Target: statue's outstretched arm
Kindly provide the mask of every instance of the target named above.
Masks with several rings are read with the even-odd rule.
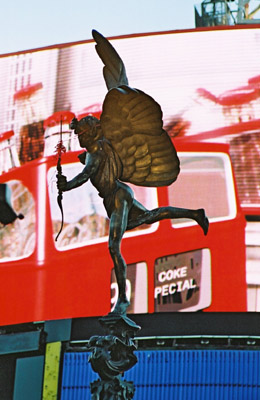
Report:
[[[82,185],[86,182],[87,182],[89,178],[89,174],[85,173],[84,170],[83,171],[72,179],[73,180],[67,181],[67,176],[61,175],[57,176],[57,186],[58,190],[63,191],[61,192],[69,191],[78,187]]]
[[[59,190],[65,191],[69,191],[78,187],[82,185],[87,182],[90,177],[95,173],[98,168],[99,162],[98,164],[98,159],[94,158],[88,153],[86,159],[86,165],[82,171],[82,172],[77,175],[72,179],[68,181],[67,180],[66,176],[63,175],[57,176],[57,186]]]
[[[76,176],[71,180],[66,182],[66,191],[68,191],[76,188],[82,185],[87,182],[90,176],[90,175],[86,169],[85,167],[83,170],[83,171]]]

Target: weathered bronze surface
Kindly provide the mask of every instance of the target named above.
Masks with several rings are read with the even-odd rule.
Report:
[[[95,336],[91,337],[88,346],[92,353],[89,358],[93,370],[99,374],[100,379],[91,383],[91,387],[92,399],[102,400],[109,399],[132,399],[134,394],[134,387],[133,382],[129,382],[122,379],[124,372],[133,367],[137,362],[137,358],[134,353],[136,347],[133,341],[134,334],[141,328],[126,316],[111,313],[100,319],[100,323],[105,328],[106,336]]]
[[[85,167],[82,172],[68,182],[64,175],[58,176],[58,190],[63,191],[68,191],[79,187],[90,179],[103,199],[105,208],[110,219],[109,242],[109,249],[114,265],[116,277],[119,289],[119,297],[113,313],[119,315],[125,315],[129,303],[126,296],[126,264],[120,250],[121,242],[124,232],[143,224],[152,224],[163,219],[174,218],[189,218],[195,220],[207,235],[209,222],[203,209],[194,210],[178,208],[169,206],[148,210],[134,198],[133,190],[123,182],[128,182],[142,186],[151,186],[155,187],[169,185],[176,180],[179,173],[179,160],[175,149],[167,133],[163,128],[161,108],[152,97],[139,90],[131,88],[128,84],[125,67],[121,59],[111,44],[97,31],[93,30],[93,37],[96,42],[96,50],[104,65],[103,72],[108,91],[103,104],[102,114],[100,120],[92,116],[88,116],[79,120],[73,119],[71,125],[77,135],[81,147],[86,149],[84,160]]]
[[[142,186],[162,186],[169,185],[176,180],[180,170],[178,156],[170,138],[163,128],[161,107],[152,98],[143,92],[129,87],[124,64],[112,45],[99,33],[93,29],[93,37],[96,42],[96,50],[104,65],[103,72],[108,91],[104,101],[100,120],[92,116],[88,116],[78,121],[75,117],[70,125],[77,135],[81,147],[88,151],[78,157],[85,165],[84,170],[70,181],[60,172],[57,176],[59,194],[79,187],[90,179],[102,198],[110,221],[109,236],[109,249],[114,265],[119,291],[119,297],[113,312],[101,318],[100,322],[107,333],[103,336],[90,337],[89,346],[91,353],[89,360],[94,371],[99,374],[100,379],[91,383],[91,400],[133,399],[134,394],[134,383],[122,380],[124,372],[133,367],[137,361],[133,339],[140,327],[125,315],[129,302],[126,296],[126,264],[120,250],[123,233],[142,224],[150,224],[167,218],[189,218],[195,220],[207,235],[209,222],[203,209],[194,210],[178,208],[169,206],[148,210],[134,198],[133,190],[123,182],[128,182]]]

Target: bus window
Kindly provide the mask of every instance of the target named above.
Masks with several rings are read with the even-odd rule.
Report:
[[[99,197],[98,193],[89,180],[88,182],[74,190],[63,193],[64,227],[55,245],[59,250],[72,248],[88,244],[93,244],[107,239],[109,225],[109,221],[103,203],[103,199]],[[61,220],[61,214],[57,202],[56,175],[56,168],[49,168],[48,175],[49,197],[50,201],[53,233],[55,238],[60,228]],[[157,192],[155,188],[134,187],[130,185],[134,191],[136,199],[142,203],[145,207],[150,208],[157,207],[158,203],[157,196]],[[63,174],[70,180],[82,171],[82,166],[79,162],[63,165]],[[142,226],[125,234],[126,238],[143,232],[147,233],[156,229],[158,224],[151,226]]]
[[[144,262],[140,262],[136,263],[127,265],[127,269],[126,292],[127,296],[131,303],[128,308],[127,313],[131,314],[138,313],[148,313],[148,297],[147,264]],[[118,296],[118,286],[116,280],[114,269],[113,268],[111,275],[111,310],[112,312],[117,302]]]
[[[211,222],[235,218],[236,214],[236,200],[231,165],[229,157],[225,154],[220,153],[212,155],[208,153],[180,153],[179,155],[181,166],[181,171],[177,181],[168,187],[169,204],[173,206],[193,209],[204,208],[208,217]],[[185,221],[185,226],[188,224],[193,224],[193,222],[182,219],[176,219],[171,222],[176,227],[181,226]]]
[[[7,182],[11,192],[11,200],[12,206],[15,211],[24,215],[24,220],[17,219],[12,223],[5,226],[0,229],[0,262],[4,262],[24,258],[29,256],[33,253],[35,246],[35,203],[32,195],[28,189],[18,180],[12,180]]]
[[[200,249],[198,250],[166,256],[159,258],[155,261],[154,274],[155,272],[155,283],[154,296],[155,312],[191,311],[196,311],[208,307],[211,303],[211,260],[209,249]]]

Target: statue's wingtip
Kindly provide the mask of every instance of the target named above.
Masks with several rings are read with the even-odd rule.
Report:
[[[92,30],[92,35],[95,40],[95,37],[100,35],[100,34],[97,30],[93,29]]]
[[[104,40],[104,37],[101,33],[94,29],[92,31],[92,36],[97,43],[99,39],[100,41],[103,37]]]

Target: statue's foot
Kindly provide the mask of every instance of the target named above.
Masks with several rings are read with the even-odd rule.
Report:
[[[205,210],[203,209],[199,209],[196,211],[196,215],[195,219],[196,221],[201,227],[203,229],[204,235],[207,235],[209,226],[209,221],[205,213]]]
[[[114,314],[126,315],[126,311],[130,303],[127,299],[121,299],[119,298],[117,302],[113,311],[111,312]]]

